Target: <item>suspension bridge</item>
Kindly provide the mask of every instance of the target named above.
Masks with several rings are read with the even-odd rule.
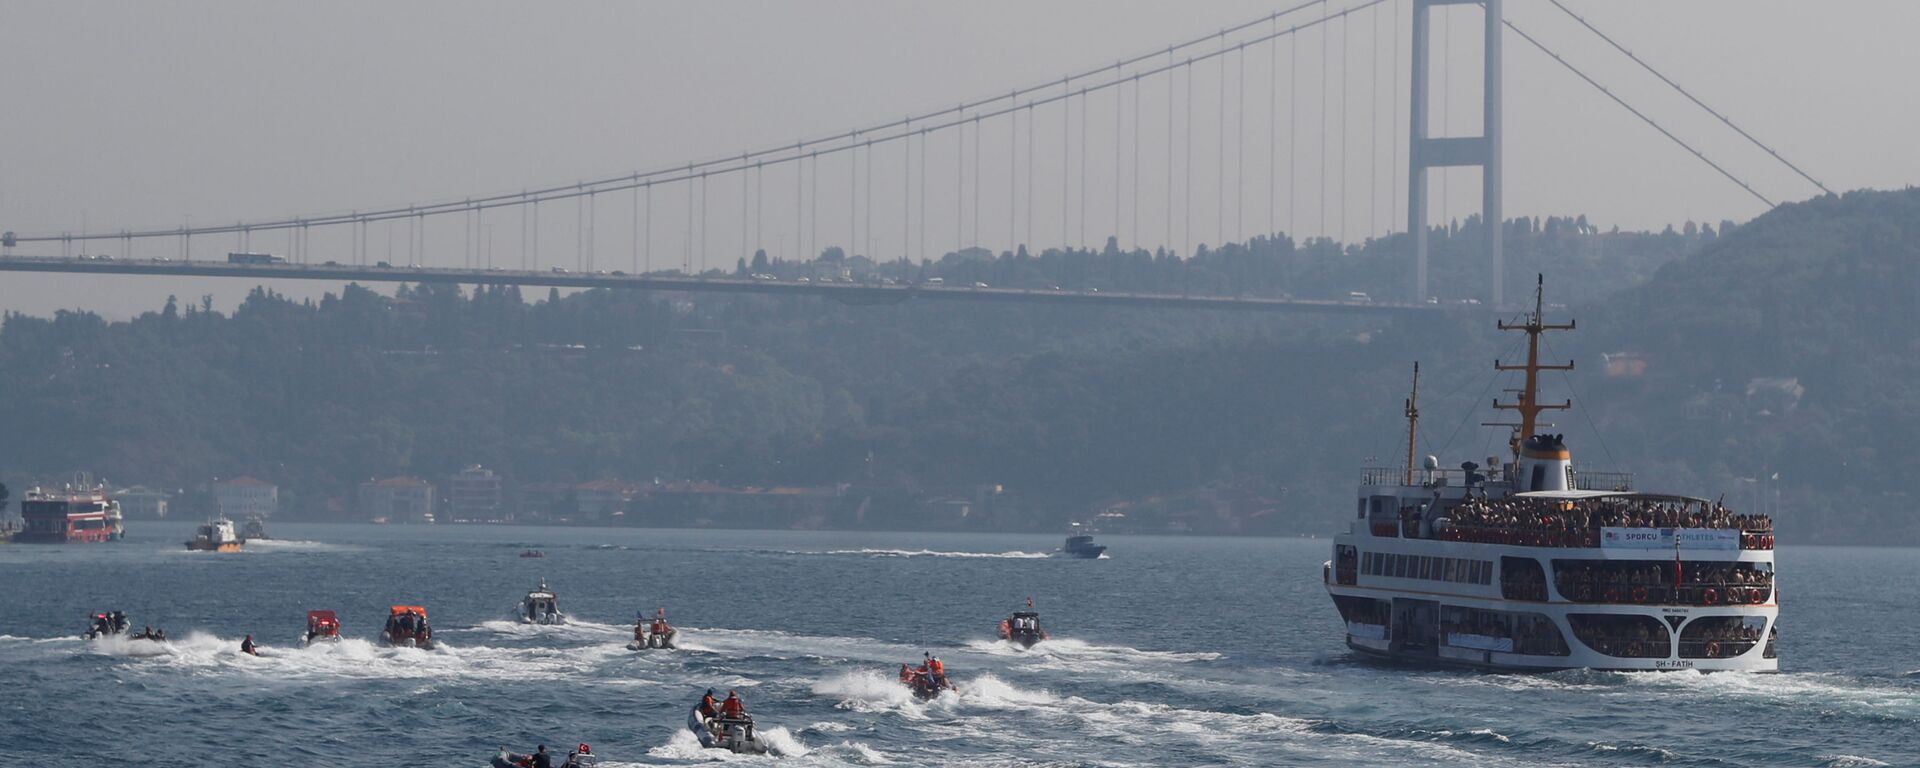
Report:
[[[929,299],[1252,310],[1405,313],[1505,306],[1503,226],[1480,226],[1488,285],[1472,296],[1434,297],[1428,282],[1428,237],[1451,220],[1449,170],[1476,169],[1480,220],[1503,222],[1504,50],[1510,42],[1627,112],[1699,165],[1771,208],[1775,203],[1741,172],[1506,14],[1503,0],[1309,0],[1204,35],[1000,93],[837,132],[646,169],[500,193],[227,223],[0,233],[0,271],[380,282],[392,281],[817,295],[857,304]],[[1391,242],[1407,278],[1398,295],[1303,298],[1282,295],[1123,292],[1090,285],[946,285],[912,269],[951,254],[1130,253],[1189,261],[1209,249],[1291,249],[1318,241],[1337,249],[1368,241]],[[1546,0],[1561,19],[1725,127],[1722,140],[1757,149],[1809,187],[1826,193],[1824,184],[1562,0]],[[872,266],[805,278],[751,272],[748,263],[809,263],[834,248],[839,262]],[[1478,80],[1474,104],[1456,108],[1455,78]],[[1464,75],[1455,49],[1471,42],[1479,60]]]

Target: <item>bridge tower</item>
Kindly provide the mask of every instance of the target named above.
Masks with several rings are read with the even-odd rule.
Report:
[[[1418,304],[1428,299],[1428,168],[1478,165],[1482,170],[1482,216],[1486,226],[1486,253],[1491,272],[1489,304],[1496,307],[1503,303],[1502,127],[1501,39],[1503,30],[1502,0],[1412,0],[1409,160],[1407,212],[1414,267],[1412,300]],[[1481,5],[1484,10],[1484,41],[1482,65],[1484,74],[1483,135],[1429,137],[1429,107],[1430,9],[1445,5]]]

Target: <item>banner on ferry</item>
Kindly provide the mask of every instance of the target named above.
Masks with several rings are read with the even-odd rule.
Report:
[[[1672,551],[1677,549],[1697,551],[1739,551],[1739,531],[1730,529],[1602,527],[1600,539],[1601,548],[1612,550],[1657,550]]]

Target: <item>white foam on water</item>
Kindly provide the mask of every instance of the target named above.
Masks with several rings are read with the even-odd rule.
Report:
[[[1822,765],[1831,768],[1871,768],[1892,765],[1886,762],[1869,757],[1845,754],[1821,756]]]
[[[793,758],[806,756],[811,750],[782,727],[756,728],[756,738],[766,744],[771,751],[768,755],[737,754],[724,749],[702,747],[697,737],[690,731],[683,728],[677,729],[667,743],[649,750],[649,756],[663,759],[716,762],[765,761],[771,758]]]
[[[308,552],[321,551],[353,551],[359,548],[351,546],[317,541],[276,539],[259,539],[245,541],[241,552],[271,552],[294,551]]]
[[[906,686],[899,682],[897,676],[889,676],[866,670],[844,673],[813,682],[811,689],[815,695],[837,699],[836,708],[865,713],[894,713],[910,719],[926,719],[928,703],[919,701]]]
[[[1009,640],[974,640],[966,643],[967,649],[1002,657],[1036,657],[1041,659],[1067,661],[1080,665],[1088,663],[1106,663],[1131,666],[1144,661],[1185,663],[1218,660],[1223,654],[1211,652],[1186,652],[1145,650],[1122,645],[1100,645],[1073,638],[1050,638],[1025,649]]]

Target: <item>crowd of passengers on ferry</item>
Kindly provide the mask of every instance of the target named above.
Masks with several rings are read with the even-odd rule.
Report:
[[[1432,522],[1433,537],[1441,540],[1537,546],[1599,547],[1600,528],[1682,528],[1740,530],[1742,549],[1772,549],[1772,520],[1764,514],[1737,514],[1717,502],[1692,503],[1660,500],[1607,498],[1575,499],[1509,497],[1493,499],[1473,497],[1441,512]],[[1418,516],[1418,511],[1408,510],[1407,515]]]

